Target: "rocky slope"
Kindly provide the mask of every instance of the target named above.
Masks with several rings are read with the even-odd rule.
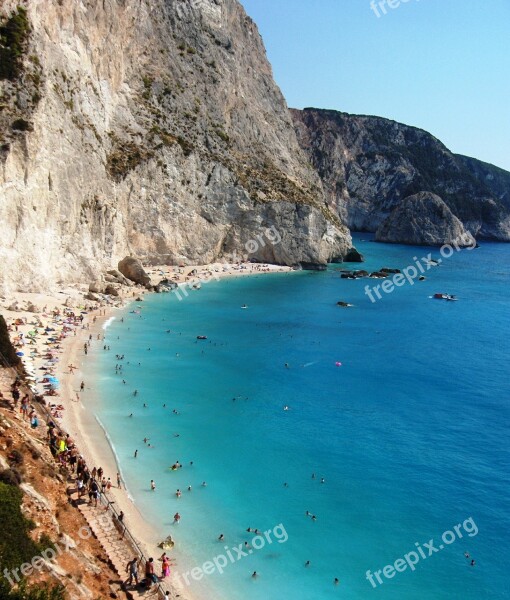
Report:
[[[258,30],[237,0],[3,0],[0,10],[0,213],[3,235],[0,244],[0,272],[3,288],[37,289],[85,277],[92,278],[127,254],[136,254],[149,263],[207,263],[218,258],[247,257],[246,244],[269,227],[276,227],[282,236],[280,244],[260,246],[250,257],[284,264],[321,263],[344,254],[351,247],[349,232],[326,206],[321,182],[298,145],[286,104],[274,80]]]
[[[470,233],[465,230],[460,220],[453,215],[451,211],[439,196],[428,192],[421,192],[401,200],[389,215],[377,229],[375,239],[382,242],[398,243],[418,245],[436,245],[440,239],[442,244],[454,244],[458,247],[475,246],[476,242]]]
[[[425,131],[378,117],[352,115],[334,111],[309,108],[302,111],[291,110],[299,142],[321,177],[329,204],[352,230],[376,231],[402,200],[419,192],[430,192],[439,196],[470,233],[478,238],[486,238],[510,242],[510,173],[480,161],[451,153],[441,142]],[[437,236],[434,243],[441,244],[447,241]]]

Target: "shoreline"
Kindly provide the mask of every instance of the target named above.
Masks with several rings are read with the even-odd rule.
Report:
[[[130,304],[146,294],[147,290],[138,288],[128,288],[132,295],[119,296],[113,303],[93,307],[77,297],[76,289],[66,289],[50,296],[38,294],[14,294],[15,302],[25,301],[29,303],[44,299],[46,305],[53,305],[62,309],[62,298],[59,294],[67,294],[65,305],[71,310],[88,309],[81,328],[74,331],[74,335],[66,335],[62,340],[58,360],[53,371],[60,383],[58,402],[65,406],[58,424],[63,430],[70,434],[89,467],[103,467],[105,476],[111,478],[112,486],[108,493],[118,512],[123,511],[126,526],[145,555],[157,559],[164,551],[157,545],[167,537],[159,532],[155,523],[151,523],[140,510],[124,483],[121,466],[107,431],[92,409],[91,404],[100,400],[93,382],[85,382],[85,389],[80,391],[80,382],[84,380],[84,372],[95,369],[90,363],[98,358],[94,351],[104,338],[105,332],[119,311],[126,309]],[[259,265],[245,264],[241,268],[237,265],[226,266],[216,263],[212,265],[189,267],[183,272],[177,273],[174,267],[174,280],[180,290],[185,286],[233,277],[292,272],[293,268],[270,265]],[[169,579],[161,579],[160,584],[164,591],[169,591],[171,599],[194,600],[189,589],[177,584],[170,574]],[[21,310],[4,311],[6,318],[25,319],[28,326],[30,318],[43,323],[38,314]],[[23,362],[35,376],[43,361],[40,357],[33,360],[33,366],[29,367],[31,359],[25,356]],[[162,279],[171,276],[164,270],[170,268],[156,266],[147,271],[153,278],[157,273]],[[123,489],[117,489],[116,482],[116,472],[121,474]],[[42,339],[35,343],[39,355],[43,352]],[[74,301],[82,303],[73,309],[68,299],[75,295]],[[88,342],[92,352],[85,354],[84,346]],[[68,365],[75,365],[74,373],[69,371]],[[50,319],[49,315],[43,313],[43,319]],[[47,406],[53,401],[46,397]],[[178,553],[183,559],[184,549]],[[179,572],[186,566],[181,564]]]

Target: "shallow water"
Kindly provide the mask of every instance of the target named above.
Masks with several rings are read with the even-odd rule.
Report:
[[[282,523],[284,529],[271,534],[272,543],[225,566],[224,575],[210,574],[190,587],[200,599],[292,598],[296,600],[375,597],[394,600],[510,598],[505,562],[509,533],[509,404],[508,365],[510,245],[483,243],[481,249],[459,251],[425,274],[428,280],[405,285],[372,304],[363,289],[380,281],[340,279],[337,265],[322,273],[298,273],[256,276],[209,283],[179,302],[173,294],[148,296],[139,310],[132,304],[106,330],[110,352],[101,352],[97,363],[101,403],[96,409],[118,455],[127,487],[144,513],[161,528],[161,538],[170,533],[176,538],[179,563],[197,567],[252,537],[247,526],[267,531]],[[431,249],[377,244],[357,235],[356,244],[368,260],[361,268],[406,267]],[[364,573],[376,572],[433,539],[438,548],[444,530],[452,530],[455,541],[396,575],[373,588]],[[428,298],[437,291],[457,294],[459,302],[445,302]],[[123,375],[115,375],[116,354],[125,354]],[[353,309],[336,307],[338,299],[354,303]],[[175,472],[167,468],[178,459],[185,466]],[[171,524],[177,509],[183,518],[179,525]],[[156,480],[157,492],[149,491],[150,479]],[[472,568],[463,552],[477,559]],[[304,514],[307,510],[318,517],[315,522]]]

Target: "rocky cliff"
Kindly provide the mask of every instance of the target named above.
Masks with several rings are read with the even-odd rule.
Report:
[[[408,197],[420,192],[430,192],[437,195],[473,236],[510,242],[510,173],[480,161],[451,153],[441,142],[425,131],[378,117],[352,115],[335,111],[311,109],[291,111],[300,145],[307,153],[322,180],[329,205],[352,230],[376,231],[392,212]],[[434,237],[435,244],[446,243],[445,239]],[[434,232],[438,234],[440,229],[434,227]],[[433,236],[427,236],[431,244]]]
[[[382,242],[399,243],[417,245],[436,245],[440,239],[441,244],[453,244],[458,247],[475,246],[476,242],[470,233],[465,230],[461,222],[451,211],[440,197],[429,192],[422,192],[405,198],[398,203],[390,214],[382,223],[377,230],[375,239]]]
[[[91,279],[130,252],[150,263],[203,263],[222,258],[247,257],[247,243],[271,226],[279,230],[281,243],[260,245],[250,258],[287,264],[321,263],[344,254],[351,245],[348,230],[326,204],[322,184],[298,144],[287,106],[273,78],[258,29],[235,0],[3,0],[0,10],[0,210],[3,234],[0,243],[2,288],[38,289],[86,277]]]

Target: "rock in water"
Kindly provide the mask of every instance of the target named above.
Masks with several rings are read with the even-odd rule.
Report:
[[[118,263],[118,269],[123,276],[137,284],[145,286],[150,284],[150,277],[145,271],[140,261],[132,256],[127,256]]]
[[[419,192],[400,201],[388,217],[376,231],[376,240],[382,242],[400,243],[404,244],[438,246],[449,244],[460,247],[475,246],[476,242],[471,234],[465,230],[463,224],[451,211],[440,197],[430,192]]]
[[[348,251],[343,259],[343,262],[364,262],[364,257],[355,247],[351,247]]]

